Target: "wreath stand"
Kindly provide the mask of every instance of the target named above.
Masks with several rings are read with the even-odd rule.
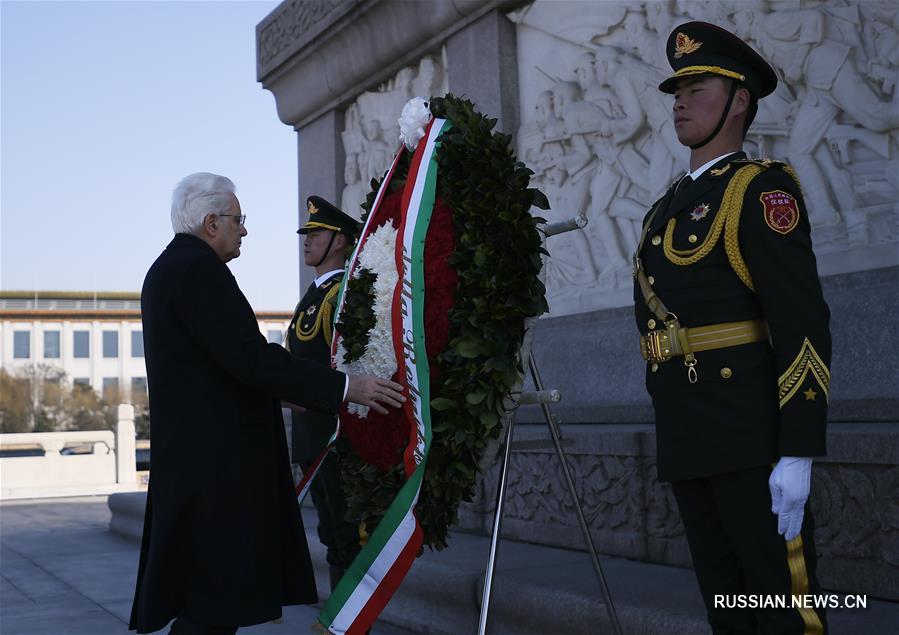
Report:
[[[558,424],[550,408],[550,403],[560,402],[561,394],[557,389],[546,390],[539,373],[537,362],[531,354],[532,328],[537,318],[528,321],[520,355],[522,366],[528,367],[535,387],[535,392],[522,392],[515,396],[507,418],[503,454],[499,475],[489,554],[485,575],[478,629],[478,635],[486,635],[487,623],[503,516],[508,470],[513,444],[514,412],[518,405],[540,404],[549,433],[551,442],[559,459],[566,484],[572,498],[577,518],[586,542],[613,634],[621,635],[622,631],[609,589],[575,487],[563,447],[563,442]],[[580,215],[571,220],[547,225],[543,228],[544,238],[586,226],[586,219]],[[526,442],[527,448],[546,447],[546,442]]]

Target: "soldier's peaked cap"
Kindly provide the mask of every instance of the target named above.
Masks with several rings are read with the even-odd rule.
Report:
[[[674,93],[678,81],[688,77],[710,75],[734,79],[740,82],[757,98],[762,98],[773,92],[777,85],[777,76],[768,62],[751,47],[738,37],[723,28],[705,22],[693,21],[678,26],[671,32],[666,45],[666,54],[674,74],[659,85],[660,90],[669,94]]]
[[[333,231],[353,237],[358,233],[360,226],[358,222],[335,206],[319,196],[310,196],[307,200],[307,208],[309,215],[308,221],[296,232],[300,234],[305,234],[314,229],[324,229]]]

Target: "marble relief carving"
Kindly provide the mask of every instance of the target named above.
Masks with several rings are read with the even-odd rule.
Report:
[[[895,580],[899,567],[899,467],[867,464],[815,463],[810,504],[816,527],[815,538],[819,560],[827,571],[829,588],[852,588],[848,571],[871,571],[884,578],[878,587],[886,598],[895,596],[896,586],[885,580]],[[654,457],[580,454],[568,452],[567,457],[587,522],[595,536],[603,535],[602,552],[627,557],[639,557],[632,550],[636,544],[647,547],[639,558],[655,562],[684,565],[663,546],[684,539],[684,530],[670,485],[657,481]],[[531,540],[547,526],[570,529],[565,539],[556,531],[556,544],[576,549],[584,549],[576,516],[557,456],[553,453],[523,452],[513,454],[508,479],[504,519],[518,523],[513,535]],[[492,526],[499,467],[493,467],[479,479],[474,498],[460,509],[461,527],[487,529]]]
[[[728,0],[716,3],[666,0],[642,2],[603,2],[584,13],[582,3],[539,0],[509,16],[517,25],[522,127],[519,132],[519,151],[552,203],[551,221],[582,215],[590,221],[585,229],[553,237],[547,245],[552,255],[546,266],[551,314],[555,316],[629,304],[632,300],[630,258],[638,241],[640,224],[647,209],[687,167],[688,151],[677,142],[671,120],[672,98],[657,91],[657,84],[670,73],[663,50],[667,35],[676,24],[695,18],[721,24],[753,44],[774,66],[781,79],[777,92],[763,101],[745,144],[749,155],[789,161],[798,173],[805,193],[821,272],[827,274],[899,264],[899,22],[894,3],[875,1],[840,5],[804,0]]]
[[[396,76],[373,91],[363,93],[345,110],[345,127],[341,134],[345,153],[344,176],[345,187],[342,192],[340,202],[341,208],[357,219],[362,211],[360,207],[369,191],[371,178],[380,178],[390,166],[391,161],[400,145],[397,120],[404,105],[411,98],[417,96],[425,97],[443,95],[448,91],[445,57],[445,51],[439,54],[423,57],[417,65],[401,69]]]
[[[655,458],[611,455],[568,454],[567,458],[586,520],[591,529],[643,533],[656,538],[672,539],[683,535],[683,527],[669,486],[660,484],[655,477]],[[504,518],[579,528],[575,510],[557,456],[552,453],[515,453],[512,459],[508,480],[508,489]],[[465,505],[467,511],[493,518],[498,469],[493,469],[485,473],[479,481],[474,499]]]
[[[815,538],[821,557],[847,558],[885,563],[893,570],[899,569],[899,468],[879,469],[863,465],[841,465],[825,464],[815,469],[810,500],[816,524]]]

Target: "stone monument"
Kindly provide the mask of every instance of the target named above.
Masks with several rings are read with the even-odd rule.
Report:
[[[630,261],[646,209],[686,167],[687,154],[673,133],[670,98],[656,89],[667,72],[663,45],[675,25],[695,19],[716,23],[742,36],[770,60],[780,77],[778,92],[764,101],[746,140],[749,155],[789,161],[802,180],[834,338],[828,456],[816,462],[812,498],[820,556],[819,577],[826,588],[899,600],[899,395],[896,390],[899,300],[899,15],[895,0],[820,2],[816,0],[672,0],[583,2],[491,0],[412,2],[357,0],[287,0],[257,26],[257,79],[275,95],[279,119],[297,130],[300,200],[316,192],[356,215],[371,178],[381,174],[398,146],[394,122],[405,99],[451,92],[471,98],[505,133],[515,135],[518,151],[551,201],[550,221],[582,216],[589,221],[584,229],[550,238],[546,272],[550,313],[537,324],[534,348],[545,383],[563,392],[557,411],[572,445],[567,449],[599,550],[645,561],[691,566],[671,488],[656,481],[652,417],[632,313],[633,294]],[[504,531],[509,535],[572,548],[583,548],[551,449],[533,449],[514,455]],[[462,511],[461,525],[469,530],[489,532],[496,476],[489,471],[480,482],[477,498]],[[519,410],[519,422],[539,422],[540,411],[528,406]],[[520,437],[542,438],[546,431],[539,426],[520,426]],[[301,270],[301,289],[312,277]]]

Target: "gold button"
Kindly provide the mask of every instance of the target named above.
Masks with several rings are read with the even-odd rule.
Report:
[[[655,373],[656,372],[658,371],[659,365],[658,363],[653,363],[651,366],[651,372]]]
[[[657,235],[651,239],[651,241],[652,245],[657,246],[661,243],[661,237]]]
[[[722,378],[727,379],[731,378],[732,374],[732,370],[728,367],[724,367],[720,369],[720,374]]]
[[[690,236],[689,234],[688,241],[691,243],[696,243],[698,239],[698,238],[695,234],[691,234]]]
[[[653,276],[648,276],[648,282],[652,285],[654,284],[655,280]]]
[[[657,323],[656,322],[653,318],[649,319],[647,324],[650,330],[655,328]]]

